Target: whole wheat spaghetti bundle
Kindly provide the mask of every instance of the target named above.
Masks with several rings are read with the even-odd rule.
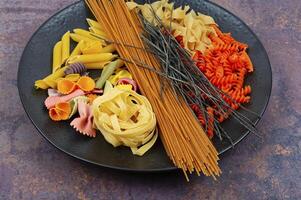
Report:
[[[159,75],[148,69],[140,67],[136,63],[139,61],[153,67],[156,70],[160,70],[160,64],[154,55],[145,50],[145,45],[140,37],[143,30],[137,14],[128,10],[124,0],[86,0],[87,4],[98,21],[103,27],[109,39],[115,43],[120,57],[128,59],[127,66],[133,77],[139,84],[141,92],[147,97],[151,104],[156,115],[160,132],[160,137],[167,153],[175,165],[183,170],[187,179],[187,172],[192,173],[194,170],[199,176],[199,172],[203,172],[206,176],[219,176],[221,171],[218,165],[218,153],[213,145],[207,136],[192,112],[189,107],[181,97],[177,97],[173,90],[168,84],[164,89],[162,95],[160,90],[161,80]],[[136,46],[134,48],[129,46]]]

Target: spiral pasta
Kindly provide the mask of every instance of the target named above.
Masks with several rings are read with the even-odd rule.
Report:
[[[193,58],[196,62],[196,66],[204,73],[211,83],[225,93],[222,97],[233,109],[238,109],[241,103],[246,103],[250,102],[251,97],[249,96],[251,92],[251,85],[244,86],[244,83],[246,75],[254,70],[251,60],[246,51],[248,46],[235,40],[229,33],[222,33],[220,29],[216,26],[212,24],[212,28],[216,31],[216,35],[211,34],[209,37],[213,45],[204,52],[194,51]],[[212,122],[211,114],[220,122],[224,121],[228,117],[230,113],[223,115],[219,113],[212,113],[210,107],[207,107],[207,111],[209,116],[209,120],[207,132],[208,136],[212,137],[213,134],[210,125]],[[192,109],[201,123],[205,126],[204,114],[201,111],[197,105],[191,105]],[[183,46],[181,37],[176,38]]]

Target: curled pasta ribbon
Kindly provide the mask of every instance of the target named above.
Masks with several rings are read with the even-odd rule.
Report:
[[[57,103],[54,108],[49,109],[49,115],[52,120],[55,121],[67,120],[68,119],[71,112],[71,107],[69,103],[67,102],[60,102],[62,103]]]
[[[79,100],[78,103],[78,111],[80,116],[79,117],[74,119],[70,124],[71,126],[84,135],[86,135],[92,137],[96,137],[96,132],[94,128],[93,130],[93,118],[91,106],[86,103],[86,102]]]
[[[111,75],[108,80],[112,83],[111,84],[115,85],[118,81],[120,79],[125,78],[132,79],[132,75],[129,72],[129,71],[123,69],[123,70],[118,71],[115,75]]]
[[[84,91],[87,92],[92,91],[95,87],[95,83],[93,79],[87,76],[81,76],[76,83],[70,80],[64,78],[58,81],[57,86],[58,91],[63,94],[69,94],[75,90],[75,89],[79,88]]]
[[[100,131],[106,140],[115,147],[122,145],[130,147],[133,154],[141,156],[153,146],[157,138],[158,133],[156,131],[156,118],[151,106],[147,98],[131,90],[121,90],[117,88],[112,88],[105,92],[104,95],[100,96],[93,101],[93,107],[94,124]]]

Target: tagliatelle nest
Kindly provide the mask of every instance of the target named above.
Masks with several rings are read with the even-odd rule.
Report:
[[[94,123],[103,135],[105,139],[115,147],[117,146],[124,145],[130,147],[134,155],[142,155],[152,147],[156,140],[158,134],[156,131],[156,117],[148,100],[143,96],[131,90],[121,90],[117,88],[112,88],[103,95],[97,98],[93,102],[93,109]]]

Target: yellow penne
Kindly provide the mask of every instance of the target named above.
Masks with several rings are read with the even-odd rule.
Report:
[[[103,30],[102,26],[101,25],[101,24],[94,20],[88,18],[86,19],[88,24],[89,24],[90,27],[92,27],[96,28],[100,30]]]
[[[98,41],[95,41],[87,43],[86,44],[84,48],[90,48],[101,47],[101,49],[103,45],[102,42]]]
[[[104,61],[106,62],[91,63],[86,63],[85,66],[87,69],[103,69],[105,65],[111,62],[112,61]]]
[[[93,34],[100,37],[101,38],[102,38],[106,39],[107,37],[106,33],[100,30],[93,27],[90,27],[89,30],[92,34],[93,32],[92,36]]]
[[[61,68],[54,73],[51,74],[44,78],[43,80],[54,80],[58,78],[62,77],[66,74],[64,74],[65,68],[66,70],[68,66],[64,66],[66,67]]]
[[[95,32],[100,31],[100,30],[93,27],[89,27],[89,31],[92,33],[96,33]],[[97,31],[95,31],[95,30],[96,30]]]
[[[53,73],[58,69],[61,67],[62,61],[62,53],[61,55],[62,49],[62,42],[60,41],[56,43],[53,49],[53,62],[52,73]]]
[[[83,40],[83,41],[88,42],[92,42],[96,40],[91,39],[81,35],[75,33],[71,33],[70,36],[72,40],[79,43],[79,42]]]
[[[113,44],[107,45],[109,46],[101,47],[102,46],[98,43],[89,43],[87,47],[82,48],[82,53],[85,54],[89,54],[106,53],[114,53],[112,52],[116,51],[115,46]]]
[[[38,89],[46,89],[50,87],[47,83],[46,81],[42,80],[38,80],[36,81],[35,82],[35,88]]]
[[[104,47],[103,47],[99,53],[114,53],[112,52],[116,51],[116,49],[114,45],[113,44],[109,44],[111,45],[108,45]]]
[[[92,40],[96,40],[104,42],[103,41],[103,40],[92,35],[92,33],[86,30],[82,29],[74,29],[73,32],[79,35],[83,36]],[[103,36],[102,36],[100,37],[105,37]]]
[[[101,47],[97,48],[93,48],[83,49],[82,53],[84,54],[82,55],[93,54],[97,54],[101,52]]]
[[[63,63],[69,58],[70,54],[70,31],[69,31],[63,35],[62,40],[62,63]]]
[[[80,55],[82,52],[81,48],[85,45],[85,41],[83,40],[81,40],[74,49],[71,54],[70,57],[78,55]]]
[[[53,73],[49,75],[43,79],[42,80],[38,80],[35,82],[35,86],[38,90],[39,88],[42,89],[46,89],[50,87],[52,88],[56,88],[56,79],[63,77],[65,74],[64,72],[67,68],[67,66],[64,67],[59,69]]]
[[[102,43],[98,41],[92,43],[88,43],[82,50],[82,53],[85,54],[94,54],[101,53],[102,47]]]
[[[81,55],[70,57],[67,62],[68,64],[77,63],[96,63],[101,62],[110,61],[117,57],[118,56],[111,54],[113,53],[102,53],[98,54],[95,54]]]

